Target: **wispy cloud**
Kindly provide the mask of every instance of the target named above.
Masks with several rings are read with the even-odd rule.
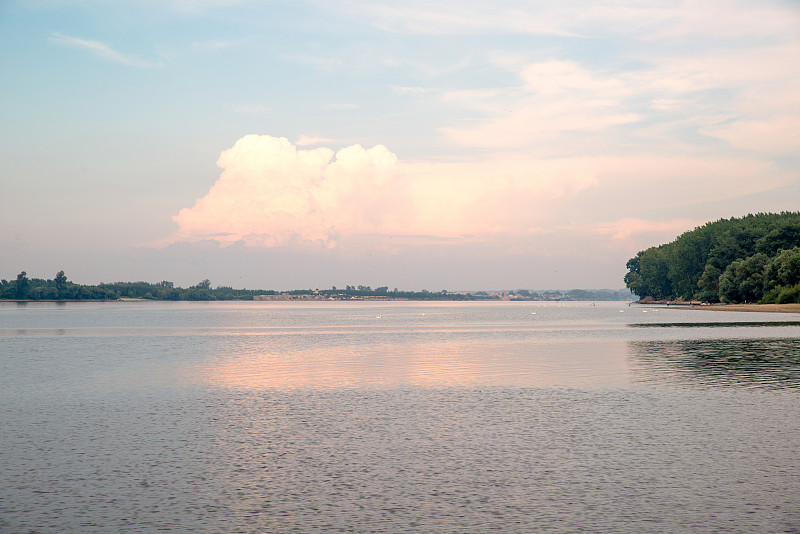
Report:
[[[223,40],[219,39],[217,40],[197,41],[192,43],[193,49],[204,52],[218,52],[236,47],[242,45],[245,41],[244,39],[234,40]]]
[[[247,3],[249,0],[156,0],[148,0],[160,7],[165,4],[176,11],[186,13],[193,14],[204,13]]]
[[[635,69],[602,69],[570,60],[548,60],[509,66],[515,70],[519,81],[516,86],[443,92],[442,103],[462,110],[461,119],[441,128],[447,139],[457,146],[491,148],[527,148],[538,152],[580,155],[612,150],[628,152],[632,147],[651,144],[660,136],[662,143],[692,145],[692,151],[714,144],[712,138],[723,141],[731,148],[743,148],[761,153],[766,157],[776,154],[796,154],[800,149],[800,111],[796,96],[800,90],[800,69],[788,66],[800,64],[800,45],[799,41],[767,46],[743,46],[734,54],[712,50],[698,50],[690,56],[675,54],[649,57],[647,63]],[[587,136],[595,136],[589,144]]]
[[[91,40],[74,37],[57,33],[53,33],[50,37],[50,41],[59,45],[72,47],[88,51],[98,57],[119,63],[127,66],[145,68],[159,68],[165,65],[159,61],[149,61],[141,58],[135,55],[122,53],[115,50],[106,44],[98,41]]]
[[[342,58],[306,53],[302,54],[286,54],[279,56],[282,60],[290,63],[294,63],[311,66],[324,71],[332,71],[337,70],[342,67],[343,63]]]
[[[704,223],[704,220],[693,219],[649,220],[630,217],[626,217],[610,222],[603,222],[592,225],[594,233],[602,236],[606,236],[615,241],[622,241],[635,242],[638,246],[654,242],[658,243],[665,242]]]
[[[519,33],[564,36],[580,36],[576,32],[569,29],[568,21],[575,16],[559,10],[546,9],[546,5],[535,6],[535,3],[516,0],[508,0],[490,3],[468,0],[459,1],[447,0],[432,3],[424,0],[413,0],[399,4],[395,2],[379,1],[350,0],[342,3],[338,8],[366,20],[373,25],[386,31],[401,33],[449,35],[460,35],[514,31]]]
[[[422,87],[408,86],[392,86],[391,88],[393,93],[399,95],[420,95],[432,92],[433,90],[429,88]]]
[[[266,105],[260,104],[252,104],[248,105],[235,105],[230,107],[234,113],[246,115],[262,115],[271,111],[272,109],[271,107]]]
[[[297,146],[302,147],[332,143],[334,141],[331,139],[321,137],[301,135],[295,143]]]
[[[359,109],[361,106],[357,104],[349,103],[333,103],[327,104],[322,106],[323,109],[334,110],[352,110]]]
[[[649,40],[679,39],[691,36],[705,40],[726,39],[740,39],[744,34],[766,37],[795,32],[800,19],[800,13],[792,3],[775,3],[764,5],[743,0],[708,0],[700,4],[688,1],[658,0],[643,2],[596,2],[585,0],[566,0],[556,3],[546,0],[499,0],[490,3],[480,0],[409,0],[401,4],[388,0],[342,0],[336,8],[385,31],[396,33],[446,35],[503,34],[508,33],[577,38],[593,38],[611,33],[623,36],[637,36]],[[312,0],[323,9],[329,6],[320,0]]]
[[[576,149],[572,145],[578,140],[584,151],[573,155],[585,154],[588,148],[583,134],[602,134],[603,141],[614,128],[641,120],[640,114],[629,102],[632,89],[627,80],[592,71],[572,61],[557,61],[551,60],[526,65],[519,70],[520,85],[515,87],[448,92],[443,95],[443,102],[472,111],[474,120],[466,124],[455,124],[441,129],[449,140],[461,146],[499,149],[512,148],[531,148],[540,152],[562,153]]]

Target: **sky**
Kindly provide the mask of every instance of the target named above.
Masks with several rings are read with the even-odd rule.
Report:
[[[796,1],[539,1],[227,0],[2,0],[0,8],[0,278],[13,279],[24,269],[30,277],[51,278],[60,270],[79,283],[170,280],[183,288],[208,278],[214,287],[285,289],[362,285],[419,290],[622,288],[626,261],[642,249],[666,242],[708,221],[758,213],[800,210],[800,4]]]

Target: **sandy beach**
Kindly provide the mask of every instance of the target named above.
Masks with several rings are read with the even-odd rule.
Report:
[[[730,311],[756,312],[787,313],[800,313],[800,304],[726,304],[700,305],[673,305],[676,308],[691,310],[707,310]]]
[[[703,308],[717,309],[727,311],[744,311],[767,312],[792,313],[800,313],[800,304],[795,303],[791,304],[727,304],[708,306],[704,306]]]

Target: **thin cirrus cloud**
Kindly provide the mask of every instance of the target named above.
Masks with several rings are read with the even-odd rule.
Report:
[[[459,35],[504,32],[577,37],[581,35],[568,28],[568,21],[575,16],[566,10],[546,9],[547,5],[542,5],[540,9],[531,9],[530,2],[521,2],[516,0],[488,3],[468,0],[463,2],[442,1],[433,3],[417,0],[400,4],[383,1],[367,2],[360,0],[350,0],[342,3],[338,8],[368,21],[376,27],[385,31],[399,33],[445,35]]]
[[[540,0],[500,0],[490,3],[477,0],[442,0],[434,3],[424,0],[409,0],[401,5],[387,0],[346,0],[336,5],[337,9],[359,18],[382,30],[396,33],[448,35],[503,34],[521,34],[590,39],[611,33],[653,41],[691,37],[705,40],[732,39],[740,43],[742,36],[771,37],[796,31],[800,15],[791,2],[766,5],[738,0],[708,0],[700,4],[686,1],[660,0],[645,2],[626,2],[601,3],[582,0],[566,0],[557,3]],[[322,9],[326,4],[317,1]]]
[[[632,217],[625,217],[614,221],[601,223],[594,225],[593,230],[595,234],[602,236],[608,236],[611,240],[631,242],[644,233],[648,238],[652,235],[677,235],[689,229],[702,225],[705,221],[681,218],[655,221]]]
[[[332,103],[330,104],[326,104],[322,106],[322,109],[331,110],[353,110],[360,109],[360,105],[352,103]]]
[[[607,151],[610,145],[631,146],[647,142],[653,131],[660,130],[665,143],[674,144],[683,138],[678,130],[691,127],[703,136],[724,141],[734,148],[744,148],[766,154],[792,154],[800,150],[800,109],[796,104],[796,95],[800,89],[800,69],[786,69],[786,60],[794,57],[800,63],[800,48],[789,46],[756,48],[740,53],[736,59],[710,54],[690,59],[665,59],[634,71],[593,71],[574,61],[549,60],[516,66],[520,85],[505,88],[446,92],[442,97],[443,103],[472,112],[476,117],[465,124],[457,123],[440,128],[446,139],[456,146],[535,149],[539,152],[575,150],[574,139],[580,139],[579,150],[601,149]],[[599,133],[595,143],[586,144],[585,134]]]
[[[87,51],[98,57],[131,67],[150,68],[159,68],[165,65],[159,61],[149,61],[132,54],[125,54],[115,50],[106,44],[98,41],[91,40],[65,35],[58,33],[53,33],[50,37],[50,41],[58,45],[72,47]]]
[[[248,105],[235,105],[231,107],[232,111],[237,114],[250,115],[261,115],[272,111],[272,107],[261,104],[252,104]]]
[[[483,116],[469,126],[448,126],[440,129],[452,143],[465,146],[490,146],[499,148],[536,147],[540,149],[547,143],[558,142],[565,133],[571,135],[577,132],[597,132],[619,125],[636,122],[642,118],[624,104],[632,89],[618,78],[598,76],[574,62],[549,60],[525,65],[519,70],[521,84],[516,87],[494,90],[462,91],[446,93],[442,99],[446,103],[471,109]]]
[[[385,1],[347,0],[338,8],[380,29],[394,33],[443,35],[542,34],[565,37],[563,43],[595,40],[600,48],[609,42],[625,48],[625,61],[590,64],[558,46],[521,55],[514,62],[499,50],[486,52],[498,58],[496,66],[510,70],[520,82],[513,86],[441,91],[443,105],[472,113],[441,125],[439,130],[453,145],[471,148],[529,148],[541,153],[566,153],[576,148],[573,133],[597,132],[602,139],[596,148],[607,150],[610,142],[628,146],[640,140],[619,134],[625,126],[649,128],[649,133],[661,129],[668,145],[683,144],[688,127],[710,140],[720,141],[735,149],[744,149],[771,155],[794,155],[800,148],[800,116],[796,96],[800,90],[800,12],[795,5],[777,2],[764,4],[712,0],[701,4],[667,1],[627,4],[597,4],[578,0],[558,3],[506,0],[490,5],[475,1],[433,3],[415,0],[400,7]],[[577,148],[587,147],[585,138],[577,137]],[[413,94],[400,88],[396,93]]]

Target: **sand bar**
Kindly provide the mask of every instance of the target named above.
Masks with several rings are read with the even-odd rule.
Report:
[[[718,304],[698,306],[675,306],[676,308],[706,310],[733,311],[755,312],[788,313],[800,313],[800,304],[794,303],[792,304]]]

